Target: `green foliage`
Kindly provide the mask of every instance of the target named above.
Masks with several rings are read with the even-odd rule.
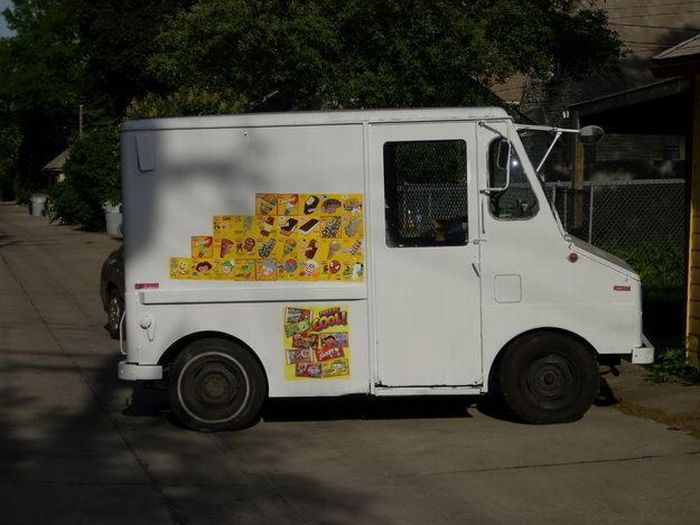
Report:
[[[657,347],[677,347],[682,345],[684,334],[685,276],[686,270],[684,245],[680,242],[648,242],[626,247],[605,248],[629,263],[640,275],[644,291],[643,314],[643,332],[652,339]]]
[[[649,367],[651,378],[659,382],[684,383],[691,383],[695,384],[700,383],[700,371],[696,368],[687,365],[686,350],[678,348],[669,348],[657,352],[654,364]]]
[[[151,93],[140,99],[133,101],[126,110],[126,117],[130,119],[160,118],[182,116],[192,116],[214,114],[222,114],[241,113],[246,107],[246,103],[232,93],[228,92],[211,92],[197,88],[181,88],[173,93],[163,96]]]
[[[51,190],[49,200],[47,204],[47,215],[52,222],[59,222],[63,224],[82,224],[83,222],[91,220],[91,211],[89,207],[82,199],[71,182],[68,180],[55,184]]]
[[[47,181],[41,170],[46,163],[66,146],[67,131],[76,120],[80,88],[83,77],[83,69],[79,43],[76,37],[77,27],[66,2],[58,0],[17,0],[12,3],[13,8],[3,11],[9,26],[17,32],[13,37],[0,39],[0,130],[1,135],[8,129],[18,129],[22,138],[14,161],[17,180],[14,188],[17,198],[21,199],[28,194],[46,186]]]
[[[92,109],[92,121],[97,110],[118,119],[127,105],[135,98],[144,96],[147,92],[157,92],[162,88],[150,74],[147,68],[147,59],[155,51],[156,39],[166,20],[182,9],[191,5],[194,0],[153,0],[96,2],[92,0],[71,0],[70,7],[77,22],[77,30],[86,72],[82,96]]]
[[[466,144],[461,141],[429,141],[425,142],[393,142],[385,145],[385,153],[392,163],[391,170],[394,174],[396,184],[405,184],[448,183],[453,184],[466,183]]]
[[[121,202],[119,151],[119,138],[116,130],[90,132],[74,143],[70,151],[70,157],[65,166],[65,181],[55,185],[51,194],[52,207],[51,211],[52,219],[81,224],[87,229],[96,230],[104,227],[104,215],[103,204],[107,201],[114,203]]]
[[[611,248],[610,251],[630,264],[640,275],[643,284],[649,292],[650,300],[663,300],[682,299],[685,285],[685,247],[682,243],[672,242],[647,242],[628,247]]]
[[[17,128],[7,128],[0,131],[0,197],[4,200],[12,200],[16,197],[15,187],[17,183],[17,161],[19,152],[19,148],[22,141],[22,136],[20,132]]]
[[[83,69],[79,45],[76,35],[77,27],[71,12],[65,7],[65,3],[58,0],[15,0],[13,9],[4,11],[9,27],[16,31],[16,36],[1,40],[0,69],[3,81],[0,85],[0,101],[14,106],[15,110],[28,116],[39,112],[43,115],[56,113],[59,109],[66,110],[77,106],[80,83],[83,77]]]
[[[580,76],[611,65],[620,56],[621,43],[607,27],[604,12],[581,9],[571,1],[542,1],[482,0],[471,2],[419,0],[397,0],[361,2],[340,2],[336,0],[318,0],[310,2],[279,2],[268,0],[211,0],[198,2],[189,10],[180,12],[157,39],[161,47],[150,59],[150,68],[156,78],[173,89],[196,86],[215,91],[229,89],[247,101],[250,109],[273,110],[333,108],[477,105],[496,101],[486,87],[517,72],[548,77],[558,72],[576,71]]]

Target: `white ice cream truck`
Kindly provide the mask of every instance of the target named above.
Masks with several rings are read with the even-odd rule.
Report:
[[[520,140],[517,126],[501,108],[479,108],[259,114],[127,121],[122,128],[126,312],[122,322],[124,360],[119,365],[119,377],[125,380],[166,380],[173,409],[188,427],[208,430],[242,428],[255,420],[266,398],[367,394],[377,396],[482,394],[497,388],[517,417],[532,423],[566,422],[580,418],[592,404],[599,386],[598,365],[626,357],[639,364],[653,361],[653,350],[642,334],[640,277],[623,261],[565,233]],[[543,128],[557,137],[566,130]]]

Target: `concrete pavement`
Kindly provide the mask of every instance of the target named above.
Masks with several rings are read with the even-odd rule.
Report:
[[[694,487],[700,474],[700,440],[651,420],[626,415],[612,407],[595,407],[578,423],[553,426],[526,426],[491,416],[461,400],[389,400],[370,405],[360,401],[277,402],[267,407],[265,422],[238,433],[201,434],[184,430],[172,421],[162,393],[117,381],[118,346],[104,330],[105,317],[97,294],[101,261],[119,244],[102,234],[78,232],[67,226],[48,225],[43,218],[30,217],[22,207],[3,203],[0,207],[0,521],[4,523],[266,523],[696,523],[700,510]]]

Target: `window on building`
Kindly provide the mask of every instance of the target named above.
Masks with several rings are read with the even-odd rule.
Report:
[[[420,141],[388,142],[384,144],[384,172],[386,232],[386,242],[389,247],[450,246],[465,245],[468,241],[468,225],[466,143],[462,140],[442,140],[438,141]]]

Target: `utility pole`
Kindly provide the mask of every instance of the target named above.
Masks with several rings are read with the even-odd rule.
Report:
[[[572,182],[572,188],[574,191],[574,205],[573,222],[574,228],[581,228],[583,224],[584,208],[584,203],[582,191],[584,188],[584,170],[585,160],[583,144],[576,138],[574,141],[574,172]],[[580,129],[580,123],[577,114],[576,119],[576,127]]]

